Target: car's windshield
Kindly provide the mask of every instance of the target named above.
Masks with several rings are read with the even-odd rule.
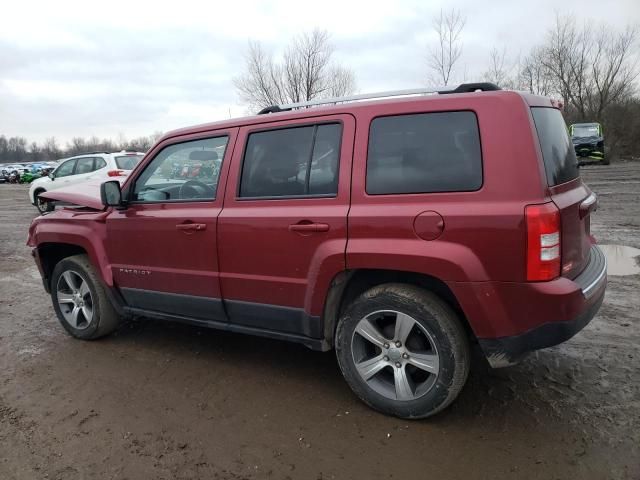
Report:
[[[599,130],[597,125],[574,125],[572,131],[572,137],[586,137],[599,136]]]
[[[129,155],[117,156],[115,158],[117,168],[125,170],[133,170],[143,157],[143,155],[133,155]]]

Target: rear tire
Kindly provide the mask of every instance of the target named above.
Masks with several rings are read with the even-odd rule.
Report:
[[[94,269],[86,255],[75,255],[61,260],[54,268],[51,281],[51,295],[55,312],[60,322],[70,335],[83,340],[93,340],[109,334],[116,330],[121,320],[106,294],[105,288],[97,276]]]
[[[432,293],[415,286],[402,284],[384,284],[370,289],[348,306],[338,324],[335,341],[338,363],[347,382],[356,395],[365,403],[383,413],[407,419],[425,418],[440,412],[453,402],[462,389],[468,376],[470,360],[469,343],[466,333],[458,317],[448,304]]]

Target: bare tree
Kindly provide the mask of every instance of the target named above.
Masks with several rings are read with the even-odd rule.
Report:
[[[485,80],[496,84],[503,88],[510,89],[517,89],[519,86],[519,80],[515,74],[514,76],[514,70],[518,71],[519,59],[515,64],[508,61],[506,46],[501,49],[501,50],[495,47],[490,51],[489,58],[489,62],[487,70],[482,75]]]
[[[332,60],[333,50],[329,35],[326,31],[316,29],[311,32],[302,34],[294,39],[285,50],[282,61],[275,61],[259,42],[250,42],[246,56],[245,72],[233,80],[242,101],[257,109],[272,105],[298,102],[317,98],[346,95],[355,91],[355,77],[353,72],[347,68],[336,64]]]
[[[47,160],[56,160],[62,157],[62,152],[59,147],[57,141],[55,137],[50,137],[45,140],[42,149],[44,156]]]
[[[332,80],[328,90],[328,97],[338,97],[350,94],[356,91],[356,80],[353,71],[340,65],[338,65],[329,70],[329,75]]]
[[[437,44],[428,50],[428,66],[432,70],[431,79],[436,82],[448,85],[457,64],[462,54],[462,32],[466,23],[466,19],[459,10],[454,9],[444,12],[442,9],[439,16],[433,22],[433,29],[437,35]]]
[[[536,46],[522,61],[519,66],[516,82],[516,89],[525,90],[537,95],[549,96],[554,92],[556,83],[552,74],[545,66],[543,61],[544,49]]]
[[[558,15],[541,53],[541,63],[554,79],[554,88],[559,93],[578,120],[587,120],[595,118],[602,118],[609,105],[622,101],[631,94],[638,74],[638,65],[632,54],[634,45],[637,39],[637,28],[628,26],[624,31],[616,33],[607,26],[603,25],[597,28],[585,23],[580,29],[571,17]]]

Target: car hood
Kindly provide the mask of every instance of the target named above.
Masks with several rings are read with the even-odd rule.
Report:
[[[87,182],[73,186],[65,187],[54,190],[44,192],[39,196],[47,199],[65,202],[71,204],[103,211],[105,209],[100,197],[100,186],[104,181],[96,181],[94,182]]]

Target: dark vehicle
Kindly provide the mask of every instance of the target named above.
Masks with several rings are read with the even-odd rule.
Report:
[[[74,337],[91,341],[116,330],[123,316],[143,316],[298,342],[321,351],[335,350],[341,371],[354,393],[374,409],[404,418],[428,417],[447,407],[461,391],[470,369],[472,344],[478,345],[493,368],[512,365],[529,352],[566,341],[588,324],[602,304],[607,280],[605,259],[590,233],[590,215],[597,206],[596,197],[580,178],[575,154],[558,104],[548,98],[500,89],[493,84],[466,84],[455,88],[425,89],[329,99],[269,107],[256,116],[213,123],[170,132],[160,139],[123,183],[112,181],[47,192],[44,197],[73,204],[33,220],[28,241],[61,325]],[[200,171],[197,177],[172,179],[163,174],[184,160],[221,166]]]
[[[604,139],[602,127],[599,123],[581,123],[573,124],[569,127],[569,131],[576,154],[580,163],[585,163],[593,160],[598,161],[605,165],[609,165],[609,161],[605,156],[604,143]]]

